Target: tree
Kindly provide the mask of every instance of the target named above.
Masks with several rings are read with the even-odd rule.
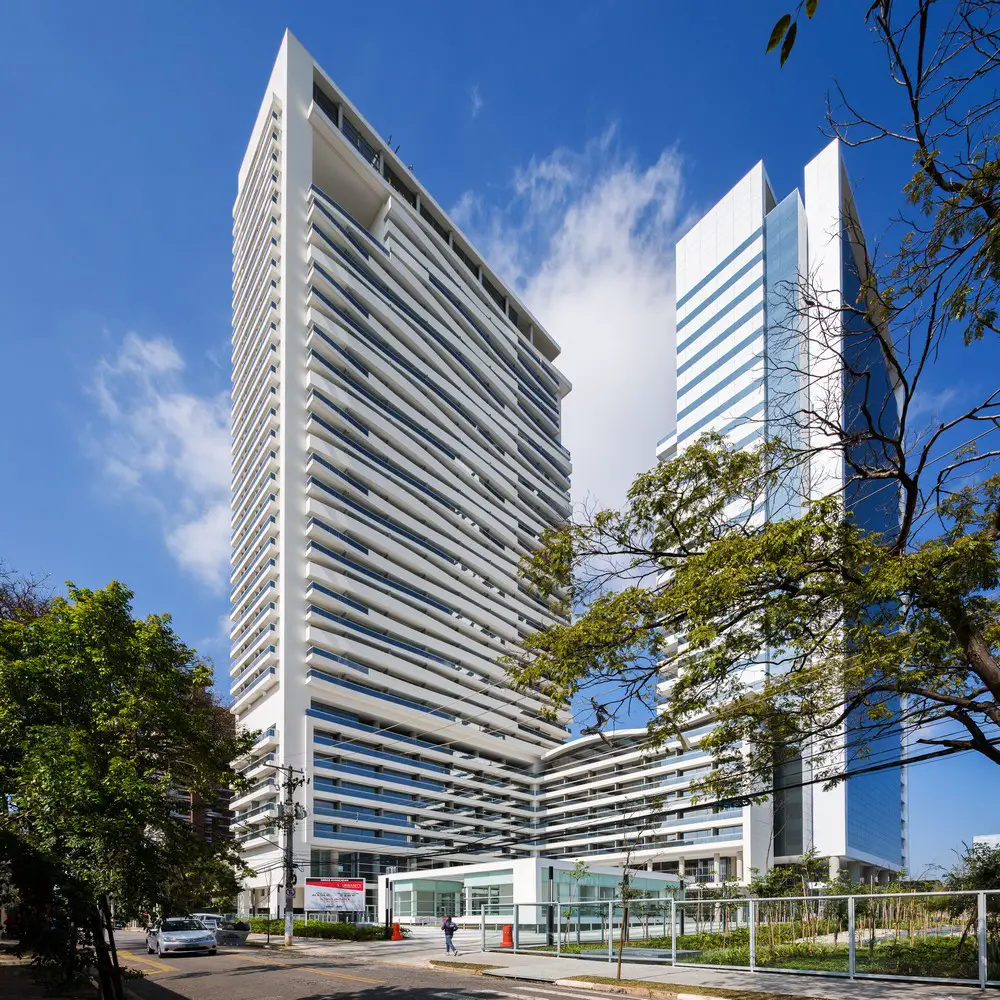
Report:
[[[974,843],[971,847],[965,844],[956,864],[946,873],[943,880],[946,888],[955,892],[976,892],[1000,889],[1000,847],[981,843]],[[947,899],[947,906],[952,916],[963,921],[963,931],[956,948],[960,953],[967,938],[973,931],[978,921],[978,900],[971,896],[955,896]],[[998,933],[1000,929],[1000,908],[993,897],[987,897],[986,922],[990,952],[996,952]],[[990,962],[995,961],[995,955],[990,954]]]
[[[983,843],[975,843],[970,846],[965,844],[957,862],[944,876],[944,886],[950,891],[979,891],[1000,889],[1000,847]]]
[[[577,898],[580,899],[580,888],[582,884],[590,874],[590,868],[587,862],[581,858],[576,861],[569,874],[576,886]]]
[[[575,887],[575,892],[577,903],[581,903],[581,887],[590,874],[590,867],[584,859],[578,858],[569,873],[569,877]],[[569,920],[572,915],[572,908],[568,908],[562,912],[567,921],[565,933],[567,944],[569,933]],[[583,907],[577,906],[577,944],[580,945],[580,920]],[[571,902],[573,893],[571,889]]]
[[[639,895],[632,884],[632,859],[635,851],[641,849],[643,835],[657,826],[662,820],[662,808],[663,800],[661,796],[653,796],[624,815],[622,821],[629,837],[625,843],[625,850],[621,860],[622,878],[619,886],[623,911],[618,950],[616,978],[620,981],[624,946],[629,934],[630,905],[632,899]],[[609,917],[609,940],[613,934],[613,905]],[[633,817],[641,821],[637,825],[631,826]]]
[[[253,737],[220,728],[209,691],[211,672],[175,635],[165,614],[133,619],[131,591],[114,582],[98,592],[70,586],[68,599],[54,598],[33,614],[0,619],[0,790],[9,806],[0,820],[0,837],[23,863],[12,864],[9,877],[28,931],[22,940],[39,962],[58,965],[64,979],[74,979],[95,959],[104,997],[121,998],[121,981],[113,946],[111,902],[122,916],[133,916],[179,901],[180,882],[238,860],[232,842],[205,842],[186,821],[170,816],[169,789],[186,788],[208,802],[237,779],[230,763],[249,749]]]
[[[44,591],[43,581],[37,578],[20,576],[9,568],[0,559],[0,622],[34,618],[45,611],[48,605],[48,597]]]
[[[851,145],[878,141],[903,144],[913,152],[915,169],[904,190],[909,213],[893,224],[902,231],[896,252],[870,256],[853,217],[845,223],[844,243],[851,251],[857,293],[845,298],[824,288],[808,273],[785,292],[784,329],[769,328],[769,338],[802,337],[807,365],[780,349],[770,361],[804,402],[788,406],[761,448],[737,453],[719,436],[705,435],[676,458],[636,478],[622,510],[598,510],[549,533],[521,567],[529,587],[572,620],[535,633],[509,668],[517,686],[540,685],[561,709],[584,687],[611,682],[619,689],[610,711],[634,697],[653,705],[656,681],[675,673],[670,710],[650,723],[651,739],[662,739],[698,719],[720,722],[705,740],[718,765],[702,784],[703,793],[743,801],[766,796],[775,785],[775,769],[794,756],[807,763],[803,780],[838,781],[857,771],[898,765],[886,748],[902,734],[931,749],[917,757],[972,750],[1000,764],[996,726],[1000,724],[1000,477],[997,473],[1000,391],[989,378],[982,394],[935,401],[926,383],[943,359],[990,370],[981,345],[995,346],[1000,275],[1000,161],[993,80],[1000,34],[994,28],[1000,4],[979,0],[898,2],[873,5],[867,17],[886,50],[890,82],[902,95],[900,122],[874,123],[846,102],[829,116],[831,130]],[[845,476],[822,488],[822,468],[845,469]],[[779,498],[791,496],[802,504],[773,517]],[[856,515],[863,509],[883,519],[877,530]],[[744,681],[756,669],[762,685],[749,689]]]

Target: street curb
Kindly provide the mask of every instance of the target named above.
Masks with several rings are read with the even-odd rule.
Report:
[[[605,992],[621,994],[644,995],[651,995],[651,991],[648,990],[644,993],[624,987],[617,987],[606,984],[600,984],[583,981],[579,981],[572,979],[560,979],[554,981],[554,985],[579,989],[592,990],[601,990]]]
[[[554,985],[579,989],[599,991],[605,993],[662,999],[673,991],[667,990],[627,986],[620,986],[604,983],[595,983],[571,979],[560,979],[554,981]],[[676,1000],[724,1000],[724,998],[700,994],[675,993]]]
[[[421,965],[405,963],[396,963],[402,965],[406,964],[414,968],[421,967],[431,971],[444,971],[454,973],[462,973],[467,975],[482,976],[489,970],[499,969],[503,967],[482,965],[478,969],[465,968],[458,966],[454,966],[447,964],[435,964],[435,960],[429,960]]]

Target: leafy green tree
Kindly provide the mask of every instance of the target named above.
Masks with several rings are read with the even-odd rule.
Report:
[[[743,801],[768,795],[789,758],[805,761],[803,780],[837,781],[858,770],[896,766],[881,740],[902,734],[929,749],[922,756],[972,750],[1000,764],[997,729],[1000,724],[1000,473],[1000,391],[982,346],[995,346],[1000,279],[1000,131],[995,94],[1000,5],[982,0],[895,2],[861,8],[888,56],[887,83],[901,94],[899,120],[873,121],[842,96],[828,123],[846,143],[892,142],[911,150],[915,168],[905,185],[897,251],[870,256],[850,209],[841,237],[860,288],[850,301],[806,273],[781,292],[787,308],[772,310],[768,338],[777,348],[767,362],[796,396],[777,400],[764,445],[737,453],[720,437],[706,434],[675,458],[636,478],[621,510],[597,510],[548,534],[522,567],[525,581],[568,620],[532,635],[509,668],[516,684],[541,686],[559,710],[586,688],[617,689],[597,713],[600,722],[633,698],[654,706],[657,682],[668,681],[671,707],[649,725],[654,741],[703,719],[720,722],[705,742],[717,760],[701,791],[716,798]],[[984,372],[985,389],[942,396],[929,382],[945,363]],[[805,346],[800,353],[781,349],[788,337]]]
[[[965,844],[957,862],[944,876],[943,882],[946,888],[955,892],[975,892],[1000,889],[1000,847],[975,842],[972,846]],[[947,899],[948,908],[953,917],[963,922],[963,932],[955,950],[960,953],[970,934],[974,934],[978,919],[978,901],[975,896],[957,896]],[[996,958],[998,935],[1000,931],[1000,905],[991,897],[987,897],[986,917],[991,967]]]
[[[581,887],[591,873],[589,865],[584,859],[581,858],[576,860],[573,867],[569,873],[569,877],[573,881],[575,888],[575,894],[578,901],[581,897]]]
[[[517,685],[541,685],[556,706],[566,705],[587,684],[616,682],[623,698],[638,697],[652,705],[665,670],[676,670],[670,710],[649,723],[652,739],[672,737],[681,724],[714,715],[719,724],[703,742],[715,753],[716,765],[702,786],[721,798],[748,798],[771,790],[775,766],[791,753],[807,754],[816,774],[828,779],[843,777],[846,766],[864,767],[866,746],[900,725],[924,742],[977,751],[1000,763],[990,727],[1000,723],[1000,691],[998,602],[990,594],[1000,578],[1000,475],[958,489],[935,508],[945,530],[902,551],[901,540],[863,532],[845,511],[841,498],[832,495],[809,504],[801,516],[778,521],[732,521],[726,512],[736,507],[760,510],[781,478],[785,450],[779,441],[750,452],[734,452],[718,437],[708,435],[673,460],[637,478],[622,511],[600,511],[587,521],[552,531],[524,566],[527,577],[539,592],[580,613],[573,620],[533,634],[511,669]],[[927,725],[958,721],[966,736],[928,736]],[[752,689],[745,684],[749,664],[779,666]],[[845,760],[842,735],[846,725],[854,742],[853,758]],[[684,634],[684,648],[663,638]],[[608,588],[609,575],[628,585]],[[611,557],[612,570],[594,563]]]
[[[944,884],[947,889],[953,891],[979,891],[1000,889],[1000,847],[981,843],[974,843],[972,846],[964,845],[958,861],[944,876]]]
[[[0,621],[0,790],[9,806],[0,820],[0,836],[26,863],[12,866],[8,877],[18,898],[27,933],[23,941],[39,961],[57,965],[66,979],[78,975],[96,950],[96,963],[105,997],[121,998],[121,982],[113,949],[112,902],[121,916],[135,916],[178,900],[180,881],[237,861],[234,844],[201,840],[189,823],[170,815],[169,791],[181,787],[209,802],[237,779],[231,763],[251,746],[252,736],[221,727],[210,695],[211,671],[172,631],[168,615],[133,618],[131,592],[118,582],[96,591],[70,586],[68,599],[56,598],[37,608],[37,614],[15,614]]]

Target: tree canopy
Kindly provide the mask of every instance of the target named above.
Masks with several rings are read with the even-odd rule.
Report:
[[[231,763],[248,749],[253,737],[225,724],[210,695],[211,671],[172,631],[168,615],[132,616],[133,594],[118,582],[96,591],[70,586],[68,597],[43,601],[0,617],[0,789],[9,807],[0,817],[0,856],[10,859],[1,880],[9,904],[17,904],[22,940],[38,957],[58,962],[69,979],[75,973],[79,943],[97,947],[102,976],[110,974],[102,948],[113,902],[119,916],[138,916],[162,906],[183,905],[198,888],[188,880],[191,874],[222,876],[239,860],[231,841],[206,842],[183,817],[172,814],[170,792],[182,788],[210,806],[237,779]]]
[[[859,9],[887,56],[886,85],[900,96],[898,121],[873,121],[840,89],[827,126],[848,145],[899,144],[911,151],[915,169],[901,184],[902,213],[888,229],[899,238],[894,251],[870,252],[849,206],[841,238],[849,251],[858,294],[847,297],[805,273],[783,290],[783,307],[769,314],[767,365],[790,389],[764,427],[764,444],[741,452],[711,433],[634,481],[622,510],[592,510],[548,534],[521,567],[526,582],[565,616],[565,622],[534,633],[509,668],[516,684],[541,686],[562,709],[584,688],[616,689],[599,707],[598,724],[632,699],[667,705],[649,724],[653,740],[674,735],[698,719],[720,722],[706,741],[718,764],[702,787],[719,798],[751,799],[771,790],[776,765],[800,755],[815,780],[838,780],[857,770],[897,766],[900,729],[928,754],[972,750],[1000,764],[1000,617],[996,591],[1000,582],[1000,387],[982,352],[996,348],[1000,263],[1000,168],[995,80],[1000,49],[996,0],[895,0]],[[978,376],[955,392],[941,393],[940,373],[946,363]],[[787,338],[796,338],[806,349],[782,350]],[[791,15],[775,43],[786,45]]]

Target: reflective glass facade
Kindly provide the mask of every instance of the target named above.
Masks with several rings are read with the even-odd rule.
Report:
[[[898,416],[889,365],[878,337],[865,324],[863,318],[851,315],[845,323],[844,419],[846,428],[863,432],[875,429],[892,436],[898,429]],[[881,771],[859,774],[846,782],[846,827],[848,848],[855,852],[902,861],[903,847],[899,816],[903,792],[901,771],[893,767]],[[849,481],[846,492],[846,506],[863,529],[893,537],[899,525],[899,495],[896,483]],[[901,733],[898,725],[872,734],[863,709],[848,719],[848,772],[899,760],[902,754]],[[842,252],[845,302],[861,302],[862,291],[856,255],[860,250],[846,225],[842,237]],[[852,460],[874,466],[887,465],[887,457],[872,443],[852,453]],[[884,705],[895,715],[899,709],[899,699],[887,698]],[[850,480],[851,470],[847,462],[844,477]],[[872,608],[872,615],[878,615],[880,609]]]

